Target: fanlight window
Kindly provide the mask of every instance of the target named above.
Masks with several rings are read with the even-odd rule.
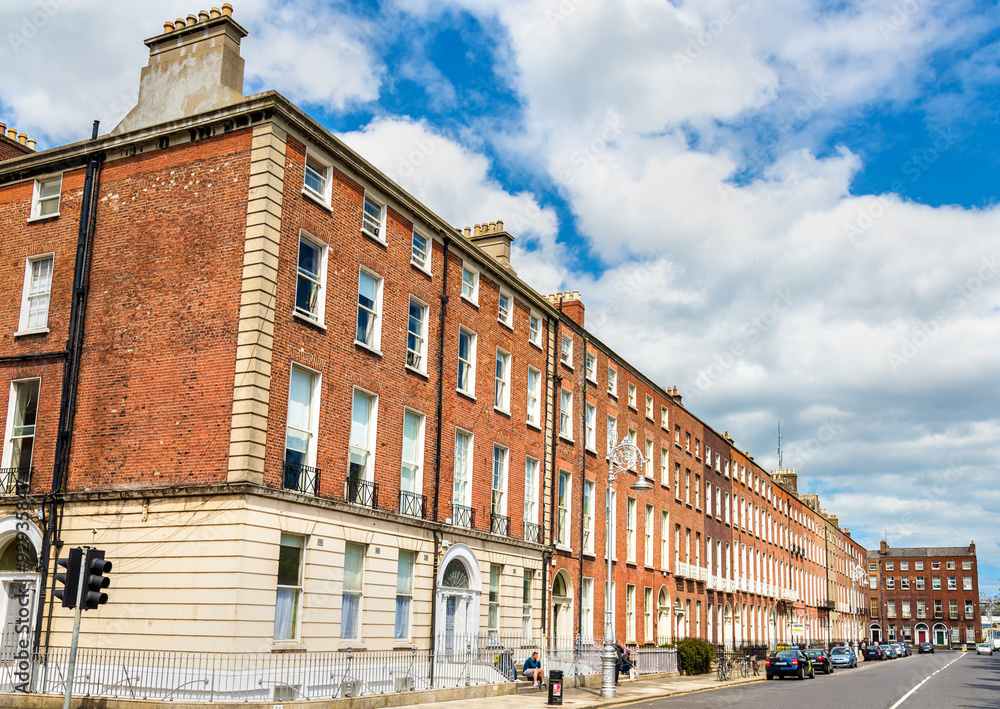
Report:
[[[467,571],[464,564],[459,559],[453,559],[448,565],[445,570],[442,582],[443,586],[451,588],[465,589],[469,589],[469,580]]]

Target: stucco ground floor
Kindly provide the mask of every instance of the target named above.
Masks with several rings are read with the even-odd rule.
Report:
[[[75,545],[101,548],[113,565],[108,605],[83,613],[80,647],[217,652],[325,651],[351,648],[381,650],[430,646],[432,633],[446,644],[487,632],[541,636],[542,546],[286,492],[240,484],[184,490],[132,490],[114,494],[66,496],[61,534],[62,554]],[[35,621],[41,573],[35,569],[45,530],[37,512],[41,501],[31,505],[31,515],[18,512],[13,501],[0,507],[0,617],[5,618],[4,641],[9,649],[26,632],[41,631],[42,646],[67,647],[72,633],[73,612],[56,603],[43,609],[41,627]]]
[[[947,646],[978,643],[982,637],[982,631],[977,623],[970,621],[962,621],[954,619],[905,619],[892,622],[870,621],[868,628],[868,642],[881,643],[904,641],[915,644],[930,642],[936,646]]]

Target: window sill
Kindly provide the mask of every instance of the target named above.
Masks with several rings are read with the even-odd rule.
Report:
[[[470,298],[464,292],[460,295],[462,299],[477,309],[479,308],[478,297],[475,299]]]
[[[306,645],[298,641],[292,640],[286,641],[275,641],[272,643],[271,650],[272,653],[279,653],[302,652],[306,651],[307,647]]]
[[[512,417],[511,416],[510,411],[496,406],[494,406],[494,411],[508,418]]]
[[[429,277],[434,277],[429,267],[423,266],[416,262],[411,260],[410,264],[417,270]],[[409,647],[409,645],[406,646]]]
[[[592,560],[597,559],[593,550],[589,551],[586,550],[582,552],[583,556],[588,558],[588,559]]]
[[[341,641],[337,649],[339,651],[350,651],[359,650],[363,651],[367,650],[367,646],[365,643],[350,641]]]
[[[530,421],[526,421],[526,425],[531,428],[536,430],[537,431],[541,431],[541,428],[539,424],[535,422]]]
[[[555,547],[558,551],[572,552],[572,548],[569,546],[564,545],[560,544],[556,544]]]
[[[13,336],[14,338],[35,335],[48,334],[50,331],[48,327],[38,328],[19,331],[14,333]]]
[[[332,213],[332,206],[329,201],[325,199],[325,198],[304,185],[302,188],[302,195],[328,211]]]
[[[361,230],[361,234],[368,238],[370,240],[384,247],[388,247],[386,241],[382,239],[368,231],[363,228]],[[384,231],[384,227],[380,230]]]
[[[365,350],[381,358],[383,357],[383,353],[378,349],[356,340],[355,339],[354,344],[357,348]]]
[[[597,451],[596,448],[589,446],[585,446],[585,451],[594,455],[597,455]]]
[[[45,215],[29,217],[26,221],[30,223],[40,222],[57,218],[61,215],[58,211],[57,213]]]
[[[514,331],[513,323],[503,320],[498,317],[497,323],[512,332]]]
[[[456,392],[466,398],[474,402],[476,401],[475,394],[466,391],[456,387]]]
[[[535,347],[540,351],[542,351],[542,345],[540,341],[536,341],[529,338],[529,344]]]
[[[586,380],[586,381],[597,386],[598,382],[596,378],[593,378],[587,375]]]
[[[572,437],[567,435],[560,432],[559,437],[559,439],[563,441],[568,443],[573,444],[575,443],[573,438]]]
[[[320,320],[316,320],[298,311],[293,311],[292,315],[294,319],[296,319],[302,322],[325,332],[327,329],[324,322]]]
[[[412,650],[416,644],[411,640],[407,640],[395,639],[393,645],[393,650]]]
[[[618,400],[618,396],[616,392],[614,391],[609,390],[608,392],[608,396],[612,398],[616,401]]]
[[[425,379],[429,379],[429,376],[426,371],[419,370],[409,365],[404,365],[405,370],[411,373],[421,377]]]
[[[629,404],[628,407],[628,409],[632,411],[637,413],[637,408],[635,405],[631,404]]]
[[[568,363],[560,358],[560,364],[571,371],[575,370],[574,369],[574,367],[572,363]]]

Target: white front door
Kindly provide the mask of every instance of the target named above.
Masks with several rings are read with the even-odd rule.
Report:
[[[35,592],[35,581],[24,579],[11,579],[2,581],[3,594],[2,603],[2,616],[4,620],[0,642],[0,656],[16,650],[19,639],[26,636],[30,638],[33,623]]]

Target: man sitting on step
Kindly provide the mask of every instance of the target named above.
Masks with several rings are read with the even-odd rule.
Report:
[[[538,653],[536,650],[529,658],[524,661],[523,668],[523,673],[526,678],[530,678],[533,682],[533,686],[537,687],[540,685],[545,687],[544,676],[541,664],[538,657]]]

